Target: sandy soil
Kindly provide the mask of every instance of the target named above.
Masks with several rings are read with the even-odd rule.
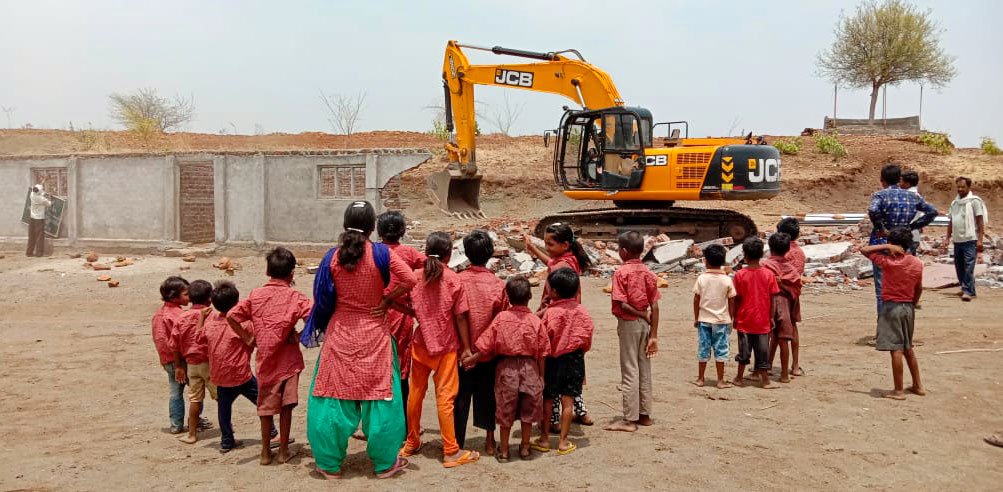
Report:
[[[980,442],[986,433],[1003,430],[999,353],[934,354],[942,350],[1003,347],[1003,292],[983,290],[979,301],[963,305],[949,292],[928,292],[918,319],[919,359],[930,395],[896,402],[879,397],[891,385],[888,358],[861,342],[873,331],[873,299],[869,291],[806,293],[802,361],[809,375],[775,390],[696,388],[688,383],[695,376],[695,335],[690,325],[690,277],[679,276],[663,294],[662,352],[654,362],[656,425],[632,435],[575,427],[572,436],[581,449],[569,456],[547,455],[503,465],[490,460],[448,471],[438,463],[437,425],[429,398],[424,419],[428,444],[406,474],[388,483],[375,483],[362,443],[352,442],[345,467],[347,488],[432,488],[508,489],[515,488],[663,489],[668,487],[714,489],[995,489],[1003,479],[1003,451]],[[110,271],[123,285],[111,290],[77,260],[61,258],[27,260],[10,251],[0,262],[0,396],[4,441],[0,448],[0,490],[114,490],[331,488],[309,472],[314,464],[305,437],[305,403],[295,410],[293,432],[303,452],[289,465],[258,466],[254,407],[242,401],[235,406],[235,432],[251,446],[223,455],[218,454],[218,430],[207,431],[195,446],[183,445],[167,432],[166,387],[150,338],[149,318],[158,306],[157,285],[167,275],[179,272],[180,259],[142,256],[134,266]],[[597,322],[594,350],[586,356],[589,375],[585,396],[594,418],[602,424],[620,415],[619,375],[615,329],[601,281],[589,279],[584,283],[584,300]],[[244,294],[265,280],[261,258],[243,258],[235,279]],[[211,259],[199,259],[185,277],[216,280],[221,274],[210,267]],[[482,433],[470,430],[469,445],[482,445]],[[301,378],[300,398],[306,401],[309,378]],[[298,288],[308,292],[311,278],[304,274]],[[310,368],[319,350],[304,352]],[[207,415],[215,421],[215,403],[207,403]]]

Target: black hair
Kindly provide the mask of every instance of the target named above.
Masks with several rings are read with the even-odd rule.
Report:
[[[506,282],[505,289],[509,302],[514,306],[527,306],[532,297],[531,287],[528,279],[522,276],[511,276]]]
[[[889,243],[900,247],[906,250],[910,250],[913,244],[913,239],[911,230],[905,227],[897,227],[889,231],[888,238]]]
[[[764,243],[759,237],[753,236],[745,240],[742,245],[744,256],[747,260],[761,260],[764,254]]]
[[[189,299],[192,304],[209,305],[211,296],[213,290],[212,284],[204,280],[195,280],[189,284]]]
[[[442,276],[444,268],[443,264],[448,261],[452,251],[452,240],[448,233],[437,231],[432,233],[427,237],[425,251],[426,259],[424,267],[424,281],[427,283],[434,281],[438,281]]]
[[[180,296],[183,292],[189,288],[189,282],[185,279],[179,276],[170,276],[160,285],[160,293],[163,301],[168,302]]]
[[[791,241],[790,236],[782,232],[778,232],[771,235],[768,241],[770,249],[771,255],[778,256],[786,255],[790,249]]]
[[[644,239],[641,234],[635,231],[625,231],[618,236],[617,243],[620,249],[624,249],[630,253],[631,255],[638,256],[644,251]]]
[[[267,264],[266,273],[269,277],[277,279],[286,279],[292,275],[297,265],[297,261],[293,253],[289,250],[283,247],[276,247],[268,253],[266,260]]]
[[[464,253],[472,265],[483,267],[490,260],[494,253],[494,246],[493,241],[488,233],[482,230],[475,229],[463,238],[462,242],[464,249]]]
[[[793,217],[786,217],[779,221],[776,228],[777,232],[781,232],[787,234],[792,242],[798,239],[800,235],[800,224],[798,219]]]
[[[955,179],[955,183],[957,183],[961,181],[964,181],[968,187],[971,187],[973,182],[972,179],[964,176],[960,176]]]
[[[379,214],[376,223],[376,231],[381,240],[386,243],[397,243],[406,234],[406,223],[404,215],[399,211],[389,211]]]
[[[703,255],[706,260],[709,267],[716,268],[720,268],[726,262],[727,250],[722,244],[711,244],[704,248]]]
[[[239,292],[234,283],[226,280],[219,280],[214,286],[211,297],[211,301],[214,308],[221,313],[226,313],[238,303],[239,299]]]
[[[907,171],[901,174],[901,181],[911,187],[918,186],[919,182],[919,174],[915,171]]]
[[[552,234],[557,242],[566,243],[570,244],[570,250],[578,262],[580,271],[583,271],[591,267],[592,262],[581,245],[575,240],[573,230],[569,224],[557,222],[550,225],[545,229],[545,234]]]
[[[338,262],[342,267],[349,271],[353,270],[364,255],[364,247],[376,224],[376,213],[372,205],[366,201],[356,201],[346,207],[343,217],[343,226],[345,230],[339,237],[339,244],[337,252]]]
[[[575,297],[579,291],[580,283],[578,274],[570,268],[560,268],[550,273],[547,280],[551,290],[557,293],[560,299],[569,299]]]
[[[881,179],[889,186],[898,184],[901,179],[901,168],[898,164],[890,163],[884,166],[881,171]]]

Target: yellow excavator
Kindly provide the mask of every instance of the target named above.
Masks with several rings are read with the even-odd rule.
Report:
[[[773,197],[780,192],[780,155],[777,149],[751,134],[744,138],[689,138],[687,121],[655,122],[648,109],[626,106],[609,74],[587,62],[578,51],[536,52],[499,47],[482,47],[449,41],[446,47],[442,73],[445,101],[446,128],[452,133],[446,147],[450,163],[445,171],[434,173],[427,179],[430,196],[444,212],[462,217],[482,217],[479,201],[481,177],[476,162],[474,85],[484,85],[558,94],[574,101],[581,109],[566,108],[557,129],[544,135],[546,145],[554,135],[553,171],[556,183],[567,197],[578,200],[611,201],[615,207],[564,212],[542,218],[536,232],[541,237],[544,228],[552,222],[569,222],[581,238],[612,239],[622,230],[630,229],[701,241],[730,236],[739,241],[757,232],[755,223],[743,214],[729,210],[674,208],[674,201],[699,200],[753,200]],[[470,65],[463,49],[482,51],[534,60],[517,64]],[[664,138],[653,135],[664,130]]]

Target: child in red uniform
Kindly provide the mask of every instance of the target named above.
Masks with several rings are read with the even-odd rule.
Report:
[[[588,312],[575,298],[580,289],[579,277],[572,269],[562,268],[551,273],[548,277],[549,292],[553,299],[543,316],[542,321],[547,331],[551,349],[550,354],[545,363],[544,409],[550,407],[554,399],[559,397],[562,401],[562,412],[560,422],[560,438],[557,453],[563,455],[575,452],[576,446],[567,439],[573,412],[573,398],[581,395],[585,374],[584,354],[591,348],[594,326]],[[546,452],[550,450],[548,422],[541,422],[541,435],[531,446],[537,451]]]
[[[465,291],[469,308],[469,323],[470,343],[472,347],[498,314],[508,308],[505,292],[505,283],[485,266],[494,254],[493,241],[486,231],[475,230],[463,238],[464,253],[472,265],[458,274]],[[474,416],[473,423],[475,427],[485,430],[487,434],[484,446],[486,456],[494,456],[496,445],[494,433],[496,412],[494,384],[495,378],[495,361],[478,358],[476,363],[470,368],[461,367],[459,371],[459,388],[454,407],[454,421],[457,442],[460,447],[464,447],[468,415],[472,405]]]
[[[235,440],[231,421],[232,407],[235,400],[243,396],[256,405],[258,394],[257,381],[251,371],[250,359],[253,345],[253,339],[243,339],[230,328],[226,319],[227,313],[239,302],[239,292],[232,282],[226,281],[218,281],[212,290],[211,301],[215,311],[210,312],[204,316],[200,336],[201,342],[207,345],[210,371],[210,380],[217,388],[217,408],[218,420],[221,433],[220,452],[225,453],[242,445],[240,441]],[[273,430],[270,436],[274,436],[278,433]]]
[[[278,246],[267,255],[267,275],[272,279],[263,286],[253,290],[247,298],[237,304],[227,315],[228,325],[243,339],[253,339],[256,347],[256,366],[259,384],[257,403],[261,426],[261,436],[262,446],[260,463],[265,466],[271,463],[270,443],[275,414],[280,414],[279,463],[286,463],[292,456],[288,449],[292,410],[298,403],[298,379],[304,365],[295,328],[297,322],[308,317],[312,305],[311,300],[291,287],[297,262],[295,256],[287,249]],[[249,320],[251,324],[250,330],[245,330],[241,324]]]
[[[806,255],[797,241],[800,235],[800,227],[798,219],[790,216],[779,221],[776,228],[778,232],[787,234],[790,238],[790,248],[784,259],[793,266],[800,278],[804,276],[806,260]],[[799,377],[804,375],[804,371],[799,365],[799,329],[797,323],[801,322],[801,307],[799,296],[792,308],[793,336],[790,343],[791,347],[791,368],[790,375]],[[775,347],[771,346],[770,363],[772,368],[775,353]]]
[[[541,320],[529,310],[528,305],[532,294],[528,280],[523,277],[512,277],[505,283],[505,290],[512,307],[498,315],[476,341],[477,360],[484,360],[497,355],[495,379],[493,386],[496,409],[495,417],[500,428],[500,445],[496,457],[499,462],[507,462],[509,458],[509,444],[511,429],[516,416],[521,420],[522,433],[519,454],[524,459],[530,456],[532,423],[541,421],[544,417],[542,397],[543,387],[544,360],[550,350],[549,338]]]
[[[638,425],[652,426],[651,413],[653,401],[650,359],[657,354],[657,336],[659,316],[657,278],[640,260],[644,245],[644,238],[638,232],[630,231],[621,234],[618,239],[619,255],[624,263],[612,276],[612,312],[617,321],[617,331],[620,349],[621,386],[624,414],[623,419],[607,426],[605,430],[635,432]]]
[[[796,266],[787,258],[792,242],[786,233],[778,232],[769,237],[770,257],[762,262],[762,266],[773,272],[779,282],[780,292],[774,296],[773,301],[774,309],[772,317],[774,327],[770,338],[770,353],[774,354],[779,345],[781,355],[781,383],[790,383],[789,364],[793,341],[796,332],[797,306],[799,302],[802,285],[802,277]]]
[[[210,382],[210,369],[208,355],[208,347],[201,335],[201,321],[205,314],[203,311],[208,309],[212,292],[212,284],[204,280],[196,280],[189,285],[189,298],[192,305],[190,309],[182,314],[179,318],[174,331],[174,345],[183,358],[183,363],[186,368],[187,392],[189,403],[189,434],[178,439],[183,443],[192,444],[196,443],[199,418],[203,409],[203,403],[207,389],[213,401],[217,399],[216,387]]]
[[[170,432],[175,435],[184,432],[185,409],[183,395],[186,378],[184,367],[180,364],[181,356],[177,354],[174,346],[173,333],[178,319],[183,312],[182,306],[186,306],[189,302],[188,293],[189,283],[183,278],[176,276],[171,276],[160,285],[160,292],[163,303],[162,307],[155,313],[152,319],[152,336],[159,358],[161,365],[167,373],[170,393],[169,400]]]
[[[569,224],[557,222],[546,227],[544,238],[545,249],[541,249],[533,243],[528,234],[524,236],[524,242],[527,252],[546,263],[549,273],[562,268],[570,268],[580,275],[584,269],[588,269],[591,265],[591,261],[581,245],[575,240],[573,230]],[[574,406],[575,422],[588,426],[595,424],[589,416],[582,396],[577,396],[573,402]],[[561,399],[554,399],[550,422],[553,432],[557,432],[560,424],[561,406]],[[545,283],[540,305],[536,313],[540,317],[552,300],[549,291],[549,285]],[[575,298],[576,302],[581,302],[581,294],[580,289]]]
[[[897,400],[905,400],[903,377],[903,357],[907,363],[912,379],[912,385],[907,391],[920,396],[927,394],[922,383],[917,359],[913,347],[913,337],[915,317],[915,305],[919,302],[922,292],[923,262],[914,256],[906,254],[912,243],[912,234],[907,228],[897,228],[890,231],[888,238],[889,244],[863,247],[860,251],[883,270],[882,305],[878,320],[876,334],[876,350],[891,352],[894,390],[884,396]]]
[[[735,322],[738,333],[739,353],[735,360],[739,363],[733,385],[744,386],[744,374],[746,366],[750,364],[754,352],[755,362],[753,374],[759,374],[762,389],[771,389],[779,387],[769,381],[769,334],[772,328],[771,315],[774,311],[773,295],[779,293],[779,286],[773,272],[761,266],[760,261],[764,254],[764,243],[757,237],[752,237],[745,240],[742,246],[747,266],[735,274],[734,285],[736,292],[736,317]]]
[[[398,211],[389,211],[381,214],[377,217],[376,229],[381,241],[414,271],[421,269],[426,259],[425,255],[409,245],[401,245],[399,241],[406,233],[406,223],[404,215]],[[400,369],[402,399],[405,413],[409,394],[409,387],[408,382],[411,366],[411,345],[414,327],[414,318],[397,310],[388,310],[386,321],[396,345]],[[409,293],[397,301],[406,305],[411,305],[411,298]],[[356,436],[361,437],[361,430]],[[388,287],[385,294],[390,292]]]
[[[408,457],[417,453],[421,446],[420,428],[422,407],[430,374],[434,381],[437,411],[443,445],[443,466],[449,468],[476,462],[480,456],[476,451],[463,450],[456,441],[454,422],[454,402],[459,389],[458,368],[461,361],[466,365],[471,357],[469,338],[468,315],[469,308],[463,286],[456,274],[447,267],[452,249],[452,241],[447,233],[434,232],[427,237],[425,253],[428,258],[423,269],[415,273],[420,282],[412,289],[413,310],[395,303],[394,307],[417,318],[418,325],[412,345],[412,363],[409,398],[407,408],[407,440],[401,451],[402,456]]]

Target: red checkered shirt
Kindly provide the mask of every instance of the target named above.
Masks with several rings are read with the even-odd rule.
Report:
[[[260,386],[277,383],[302,371],[304,364],[298,341],[290,336],[299,320],[306,320],[313,304],[306,296],[291,287],[288,281],[272,279],[263,286],[252,290],[248,298],[241,301],[228,313],[228,317],[241,324],[250,320],[250,331],[253,336],[256,349],[255,365]]]
[[[192,365],[204,363],[208,362],[208,347],[204,341],[200,343],[199,338],[200,332],[198,323],[202,310],[209,306],[193,304],[188,311],[185,311],[178,319],[173,332],[174,347],[179,351],[187,364]]]
[[[548,270],[548,274],[562,268],[570,268],[576,272],[580,277],[581,273],[581,268],[576,257],[569,251],[560,256],[552,258],[547,262]],[[552,302],[550,295],[549,283],[544,280],[544,288],[539,309],[546,309]],[[576,302],[581,302],[581,288],[579,285],[579,290],[575,298]]]
[[[390,328],[390,332],[396,343],[397,353],[400,366],[401,380],[408,378],[411,366],[411,347],[414,325],[414,318],[396,310],[390,310],[387,314],[387,323]],[[396,243],[384,243],[402,260],[413,270],[421,269],[426,259],[425,255],[413,247]],[[409,293],[398,299],[401,304],[411,305],[411,297]],[[385,294],[391,292],[386,289]]]
[[[178,319],[185,311],[177,304],[170,302],[165,302],[162,306],[154,315],[152,319],[152,338],[160,360],[161,366],[174,362],[174,328]]]
[[[393,366],[393,348],[390,328],[384,318],[371,315],[371,309],[382,301],[385,289],[379,270],[372,257],[368,242],[362,257],[352,271],[342,267],[335,256],[331,266],[331,273],[337,295],[336,308],[326,330],[313,392],[313,396],[351,400],[386,400],[392,398]],[[395,252],[391,251],[389,268],[391,274],[390,291],[400,286],[410,289],[416,282],[412,269]]]
[[[505,292],[505,283],[489,270],[483,267],[472,266],[458,274],[464,288],[469,308],[469,329],[471,346],[487,328],[498,314],[508,308],[507,296]]]
[[[494,356],[526,356],[540,358],[548,356],[550,352],[550,340],[541,320],[525,306],[514,306],[509,309],[498,314],[486,330],[481,334],[476,343],[476,350],[483,354],[485,361]]]
[[[542,316],[542,321],[547,331],[550,342],[550,356],[555,357],[569,353],[580,349],[584,352],[590,351],[594,327],[593,322],[586,308],[573,299],[561,299],[554,301]]]
[[[626,303],[638,311],[645,311],[659,300],[661,295],[657,287],[657,278],[638,258],[625,262],[614,274],[612,280],[612,313],[616,318],[631,321],[639,318],[624,311],[621,303]]]
[[[210,369],[210,381],[220,387],[234,387],[242,385],[251,379],[252,375],[250,361],[252,347],[245,343],[229,325],[224,314],[214,311],[205,318],[203,329],[200,334],[203,343],[207,344]],[[245,329],[250,330],[250,323],[245,323]]]
[[[464,287],[457,274],[443,265],[443,275],[436,281],[424,283],[424,269],[416,272],[419,282],[412,291],[414,309],[418,323],[414,343],[423,346],[432,357],[452,351],[459,351],[460,345],[455,320],[457,316],[470,312]]]

